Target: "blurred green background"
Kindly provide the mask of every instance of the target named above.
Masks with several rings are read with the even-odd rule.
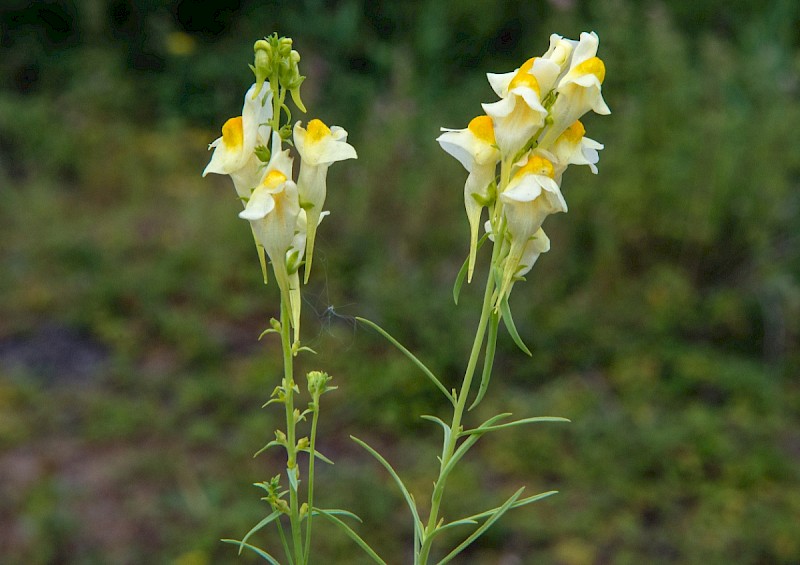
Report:
[[[605,144],[598,177],[573,166],[562,186],[571,211],[546,222],[553,245],[512,299],[518,329],[535,354],[526,359],[502,333],[493,387],[471,421],[508,409],[518,416],[560,415],[574,422],[507,431],[480,444],[452,480],[448,518],[490,507],[522,485],[532,493],[558,488],[562,494],[509,514],[463,557],[462,563],[635,564],[687,563],[800,564],[800,20],[800,4],[792,0],[683,0],[389,1],[206,2],[134,0],[4,1],[0,10],[0,547],[3,563],[47,564],[156,563],[253,563],[217,540],[244,534],[267,510],[250,484],[279,473],[279,454],[250,458],[283,420],[277,409],[259,409],[280,377],[278,345],[255,339],[277,310],[275,286],[263,287],[252,241],[228,178],[200,176],[222,122],[240,111],[254,40],[274,31],[294,37],[307,79],[302,91],[311,116],[346,127],[360,158],[331,168],[327,218],[318,237],[313,282],[305,291],[303,334],[320,357],[301,359],[299,372],[324,367],[341,388],[324,399],[319,448],[337,463],[319,470],[319,504],[349,508],[366,520],[359,530],[392,563],[408,562],[410,521],[395,487],[374,461],[347,438],[354,433],[382,450],[424,501],[436,467],[440,433],[418,415],[449,413],[430,385],[395,351],[351,316],[370,317],[400,338],[452,386],[460,380],[479,309],[480,282],[465,290],[459,308],[452,305],[451,285],[468,249],[462,194],[465,172],[434,141],[440,126],[461,127],[494,97],[483,74],[508,71],[546,49],[552,31],[576,39],[581,31],[596,30],[608,72],[603,92],[613,115],[586,117],[587,135]],[[321,524],[316,537],[318,563],[365,563],[352,542]],[[257,543],[276,550],[276,540],[265,533]]]

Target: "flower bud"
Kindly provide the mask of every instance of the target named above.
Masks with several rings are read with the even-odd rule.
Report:
[[[312,371],[307,374],[308,386],[308,390],[312,397],[317,398],[321,395],[330,390],[328,384],[332,378],[327,373],[319,371]]]
[[[256,78],[256,95],[260,92],[264,83],[269,77],[271,69],[272,59],[272,48],[266,40],[260,40],[254,43],[254,64],[252,68]]]
[[[289,56],[292,49],[292,39],[287,37],[281,37],[278,42],[278,52],[281,57],[285,58]]]

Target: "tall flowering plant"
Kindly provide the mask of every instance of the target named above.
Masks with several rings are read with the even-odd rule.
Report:
[[[568,421],[558,417],[528,417],[509,421],[511,413],[501,413],[473,426],[466,426],[467,412],[483,401],[490,383],[501,322],[522,352],[532,355],[516,331],[508,299],[515,285],[522,281],[551,243],[542,226],[550,215],[568,211],[562,188],[563,174],[571,164],[586,165],[596,174],[601,144],[587,137],[580,118],[588,112],[610,114],[601,92],[606,67],[597,54],[599,41],[596,33],[582,33],[578,41],[552,34],[549,48],[542,56],[530,58],[512,72],[486,75],[499,100],[482,105],[483,112],[462,129],[446,129],[437,139],[442,148],[460,162],[468,173],[463,192],[469,230],[469,254],[455,281],[453,296],[457,304],[464,281],[470,282],[477,268],[477,250],[490,241],[491,250],[478,326],[460,386],[450,389],[419,359],[376,323],[358,318],[385,337],[416,365],[453,408],[449,423],[435,415],[421,416],[443,428],[443,445],[428,507],[422,509],[399,475],[382,455],[358,438],[352,438],[378,460],[401,490],[413,520],[413,564],[448,563],[463,551],[508,511],[542,499],[557,491],[522,497],[523,487],[494,508],[449,521],[440,515],[449,475],[479,439],[494,432],[531,423]],[[336,524],[377,563],[386,562],[338,516],[354,516],[344,511],[313,507],[313,468],[316,457],[315,438],[320,395],[331,389],[327,373],[309,373],[310,407],[302,412],[294,408],[293,357],[306,348],[299,346],[300,268],[304,264],[304,279],[308,281],[317,225],[327,212],[323,212],[327,169],[333,162],[356,157],[344,130],[312,119],[307,125],[281,125],[279,117],[290,112],[283,102],[288,91],[302,110],[298,89],[303,80],[296,68],[300,57],[291,48],[291,40],[274,36],[256,43],[255,84],[247,92],[241,116],[226,121],[220,138],[210,145],[215,150],[206,171],[230,175],[245,206],[239,217],[250,221],[266,282],[267,262],[271,263],[281,294],[281,317],[264,333],[279,333],[283,344],[285,376],[269,401],[285,405],[287,431],[276,431],[276,439],[265,447],[282,446],[287,454],[288,503],[278,475],[261,486],[273,511],[236,544],[253,550],[272,563],[278,563],[270,554],[246,542],[250,535],[270,523],[277,525],[289,563],[309,562],[312,516],[322,516]],[[297,453],[309,451],[307,503],[300,504]],[[435,547],[443,531],[470,529],[461,542],[450,548]],[[292,180],[293,157],[281,146],[291,135],[302,164],[296,181]],[[311,414],[311,436],[297,440],[297,424]],[[291,541],[283,533],[282,518],[290,524]]]
[[[228,119],[222,127],[222,135],[210,144],[213,154],[203,174],[214,173],[230,176],[244,207],[238,216],[250,224],[266,284],[270,264],[280,293],[280,317],[271,319],[270,326],[260,337],[273,333],[280,336],[283,355],[284,375],[266,404],[284,405],[285,429],[275,430],[274,437],[257,454],[271,448],[281,448],[286,454],[285,487],[280,474],[256,485],[267,494],[263,497],[272,511],[240,540],[224,540],[255,552],[271,563],[279,563],[269,552],[247,542],[252,535],[268,525],[276,526],[288,563],[306,564],[310,560],[313,517],[322,516],[343,527],[347,533],[357,537],[337,516],[352,514],[339,510],[314,507],[314,467],[317,459],[331,463],[315,448],[321,396],[334,389],[330,384],[331,377],[323,371],[312,371],[306,375],[309,400],[303,410],[294,406],[300,391],[294,376],[294,358],[302,352],[314,352],[300,344],[301,285],[300,268],[304,270],[304,280],[308,282],[317,226],[325,216],[326,179],[328,167],[335,162],[358,157],[355,150],[347,141],[347,131],[337,126],[328,127],[319,119],[311,119],[304,128],[300,120],[291,126],[291,112],[286,102],[288,94],[300,110],[306,112],[299,90],[304,78],[299,71],[300,54],[292,48],[292,40],[274,35],[255,43],[253,70],[256,82],[246,91],[241,115]],[[285,145],[294,145],[300,160],[299,173],[294,181],[294,155]],[[303,452],[309,455],[304,479],[298,455]],[[309,434],[301,437],[300,427],[310,419]]]

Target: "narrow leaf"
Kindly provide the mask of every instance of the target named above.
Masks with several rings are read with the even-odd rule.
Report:
[[[275,328],[269,328],[265,330],[258,336],[257,340],[259,341],[266,335],[273,333],[279,333],[279,331],[274,329]]]
[[[468,271],[469,263],[469,256],[468,256],[459,271],[456,278],[453,289],[453,296],[455,304],[458,304],[459,295]],[[487,239],[489,234],[485,233],[479,240],[476,247],[476,253],[480,249]]]
[[[475,429],[463,431],[459,434],[462,436],[476,434],[482,434],[487,432],[499,430],[530,423],[545,422],[571,422],[571,420],[560,417],[532,417],[497,425],[481,426]]]
[[[514,342],[523,352],[529,356],[532,356],[532,354],[519,335],[514,323],[509,306],[507,297],[500,301],[500,309],[504,323],[508,331]]]
[[[477,441],[484,434],[480,433],[472,434],[459,446],[448,461],[446,466],[441,471],[439,480],[446,478],[449,473],[455,466],[458,462]],[[489,426],[502,419],[509,416],[511,414],[505,413],[494,416],[487,421],[482,425]]]
[[[433,383],[448,399],[455,407],[455,402],[452,396],[433,373],[415,356],[386,331],[376,324],[366,319],[360,317],[356,317],[357,320],[368,325],[383,336],[415,364]]]
[[[440,534],[456,527],[467,525],[475,525],[479,522],[473,519],[466,518],[452,522],[436,528],[428,537],[428,539],[432,539],[436,537]]]
[[[444,436],[444,445],[446,446],[449,442],[451,434],[451,430],[449,426],[444,422],[440,419],[434,416],[426,415],[422,415],[421,418],[430,421],[434,422],[438,424],[443,428]]]
[[[395,481],[401,491],[412,514],[414,521],[415,531],[419,533],[421,538],[422,525],[413,498],[399,476],[385,459],[376,451],[363,441],[351,435],[351,439],[357,443],[365,449],[378,460],[381,464],[390,474]]]
[[[496,348],[497,337],[500,318],[498,312],[492,312],[489,324],[487,340],[484,356],[484,364],[480,386],[476,397],[469,409],[471,410],[480,403],[487,391],[492,372]]]
[[[334,465],[334,462],[330,459],[319,452],[316,448],[314,454],[316,458],[322,460],[322,461],[331,465]],[[305,452],[310,454],[310,448],[307,447],[300,450],[301,451]]]
[[[282,444],[276,440],[273,440],[257,451],[253,456],[254,459],[256,457],[271,447],[277,446],[281,446],[284,444]]]
[[[384,565],[386,565],[386,563],[356,532],[345,523],[329,512],[324,510],[315,508],[314,510],[321,516],[325,518],[341,528],[361,549],[377,563]]]
[[[524,487],[518,490],[490,517],[477,529],[443,559],[436,565],[443,565],[451,560],[472,543],[494,524],[504,514],[509,510],[524,490]]]
[[[263,519],[246,534],[240,542],[239,555],[241,555],[242,550],[245,544],[249,537],[276,519],[280,517],[281,514],[282,513],[276,510],[269,515]]]
[[[558,491],[548,491],[546,492],[535,495],[516,501],[510,508],[518,508],[543,499],[558,493]],[[500,506],[489,510],[466,518],[460,521],[466,521],[470,520],[475,521],[488,517],[492,515],[499,510]]]
[[[324,512],[331,515],[344,516],[352,518],[356,520],[361,523],[364,521],[357,515],[349,511],[341,509],[320,509],[315,507],[311,510],[315,515]]]
[[[267,552],[255,546],[249,544],[245,544],[237,540],[229,539],[221,539],[222,542],[226,543],[239,545],[240,544],[254,552],[267,561],[272,565],[280,565],[280,563]]]
[[[293,469],[287,469],[287,476],[291,487],[296,493],[298,490],[298,483],[297,474],[298,468],[296,465]]]

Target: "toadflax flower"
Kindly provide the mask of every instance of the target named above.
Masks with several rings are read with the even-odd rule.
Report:
[[[579,44],[575,46],[567,73],[561,78],[556,89],[558,95],[551,110],[552,124],[539,141],[539,147],[546,149],[571,125],[589,110],[605,115],[611,113],[602,96],[601,87],[605,77],[605,66],[602,60],[596,56],[599,40],[596,33],[581,33]]]
[[[604,146],[596,141],[585,137],[585,129],[581,121],[577,120],[558,137],[550,150],[557,160],[556,175],[557,182],[569,164],[588,165],[593,174],[597,174],[598,170],[596,164],[599,160],[598,150],[602,150]]]
[[[492,198],[490,187],[495,181],[496,166],[500,159],[500,154],[496,146],[494,128],[490,116],[482,115],[471,120],[467,128],[458,130],[442,128],[443,133],[437,139],[443,149],[457,159],[469,173],[464,190],[465,207],[470,227],[470,247],[467,280],[471,281],[476,258],[478,234],[482,209],[489,204]]]
[[[522,253],[517,270],[513,274],[512,281],[510,286],[513,287],[513,282],[527,274],[531,270],[541,254],[549,251],[551,246],[550,240],[542,228],[540,227],[528,241],[525,246]],[[495,238],[492,229],[491,221],[487,220],[484,225],[487,234],[490,240],[494,242]]]
[[[555,169],[552,160],[546,156],[535,153],[528,156],[527,160],[517,171],[510,181],[507,187],[499,196],[504,205],[504,213],[507,223],[507,231],[511,239],[510,249],[504,265],[498,303],[507,295],[514,277],[523,265],[522,260],[529,241],[537,232],[547,216],[554,213],[567,211],[567,205],[555,180]]]
[[[255,154],[256,147],[268,143],[270,128],[266,125],[272,116],[271,92],[268,83],[258,90],[255,84],[250,87],[245,96],[242,114],[226,121],[222,128],[222,136],[213,141],[208,147],[214,149],[211,159],[202,174],[203,178],[209,173],[226,174],[232,177],[236,191],[240,198],[247,198],[260,177],[259,172],[260,161]]]
[[[297,186],[292,179],[292,160],[288,150],[281,151],[281,141],[278,132],[273,132],[271,160],[264,171],[260,181],[253,191],[244,209],[238,216],[249,221],[260,244],[264,248],[272,263],[277,282],[284,296],[292,296],[286,257],[295,236],[295,229],[300,209]],[[295,329],[295,339],[299,338],[300,301],[290,299],[293,325]]]
[[[504,159],[513,158],[545,123],[548,112],[541,103],[542,95],[547,93],[547,89],[557,78],[560,69],[554,62],[540,58],[531,58],[509,77],[511,73],[490,76],[490,83],[501,98],[498,102],[481,104],[484,110],[492,119],[498,147]]]
[[[343,128],[336,126],[328,127],[320,119],[313,119],[309,121],[307,129],[302,127],[299,122],[295,123],[293,134],[294,143],[301,158],[301,163],[297,184],[301,206],[306,211],[308,218],[308,227],[306,245],[305,281],[308,281],[311,269],[316,230],[320,220],[327,190],[326,181],[328,168],[332,163],[343,160],[358,158],[355,149],[347,143],[347,133]]]

